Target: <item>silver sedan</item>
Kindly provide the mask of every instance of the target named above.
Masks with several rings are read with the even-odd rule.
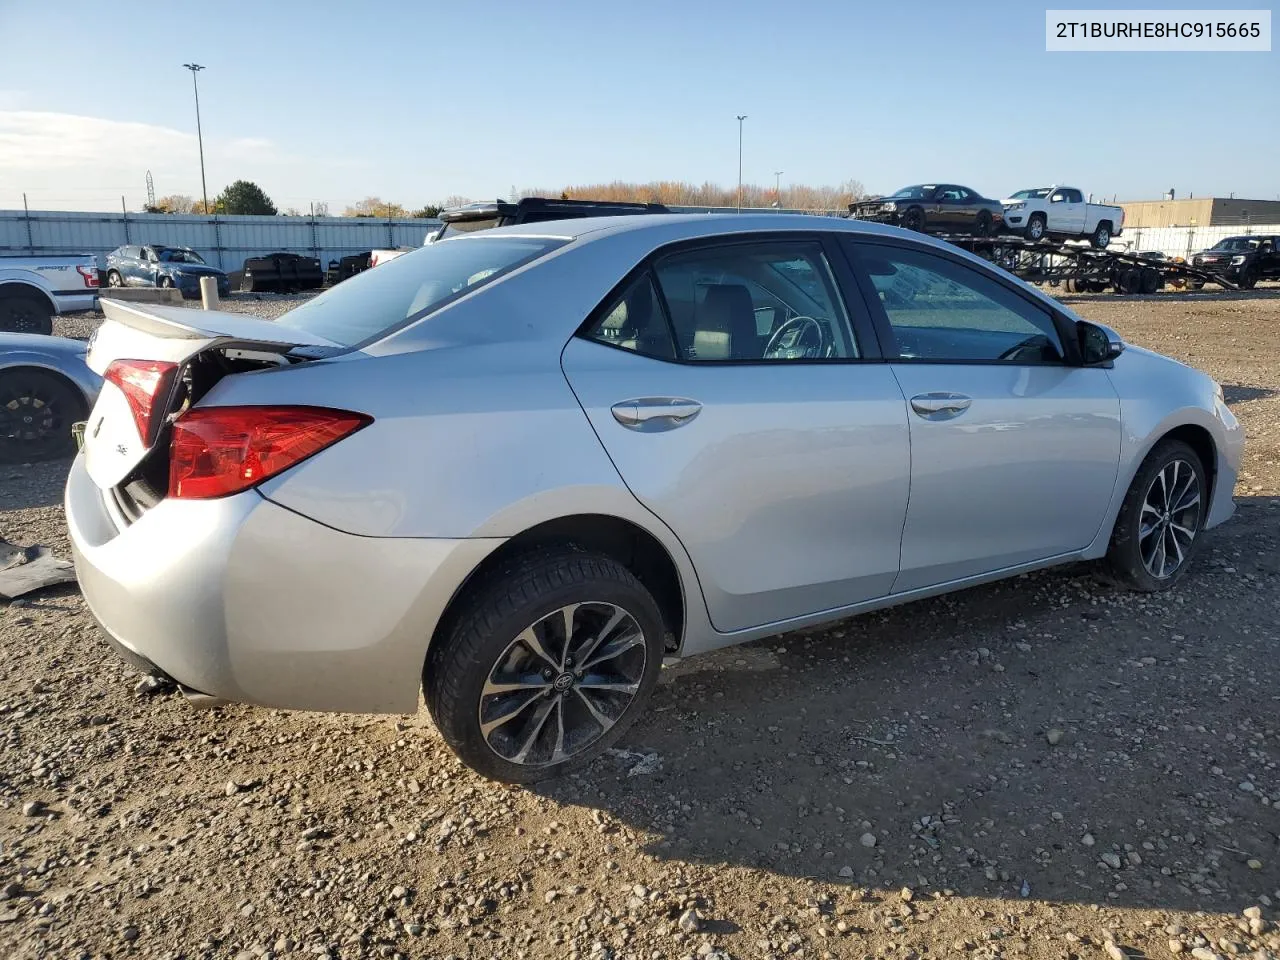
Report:
[[[640,711],[666,658],[681,657],[1066,562],[1095,559],[1113,578],[1138,591],[1165,590],[1185,575],[1206,530],[1229,518],[1243,435],[1213,379],[1132,345],[987,263],[940,242],[879,225],[801,216],[671,216],[538,223],[443,239],[348,281],[271,323],[246,316],[104,302],[106,316],[89,361],[106,379],[65,490],[68,521],[83,593],[116,650],[140,667],[169,676],[192,696],[296,709],[412,713],[421,692],[445,740],[470,767],[502,781],[533,781],[580,766],[618,739]]]

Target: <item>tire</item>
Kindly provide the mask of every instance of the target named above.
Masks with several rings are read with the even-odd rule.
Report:
[[[639,714],[657,682],[664,651],[664,621],[654,599],[631,572],[611,558],[563,544],[513,556],[467,589],[450,612],[427,658],[422,683],[429,712],[449,747],[467,766],[486,777],[510,783],[532,783],[583,767],[617,741]],[[590,688],[570,662],[553,663],[541,657],[525,636],[533,636],[552,661],[564,659],[564,621],[559,614],[574,604],[574,653],[582,652],[583,636],[620,611],[627,619],[608,633],[610,647],[639,631],[639,639],[624,645],[598,677],[619,676],[634,690],[581,692]],[[577,743],[556,760],[557,721],[567,730],[564,747],[575,731]],[[521,690],[485,694],[489,681],[528,688],[534,695],[521,702]],[[509,720],[483,731],[482,713],[492,720],[514,702]],[[535,727],[544,702],[543,727]],[[606,725],[597,718],[603,715],[613,723]]]
[[[1090,238],[1090,244],[1096,249],[1106,249],[1112,238],[1111,225],[1109,221],[1102,221],[1097,226]]]
[[[175,285],[171,277],[161,277],[157,285],[159,288],[166,289],[171,288]]]
[[[1143,283],[1142,269],[1134,267],[1130,267],[1121,271],[1117,280],[1117,292],[1128,294],[1135,294],[1142,291]]]
[[[924,212],[921,207],[911,207],[904,214],[902,220],[902,225],[905,229],[917,232],[925,232],[926,219]]]
[[[1257,266],[1251,266],[1242,273],[1238,282],[1238,288],[1246,290],[1253,289],[1257,284],[1259,277],[1259,272]]]
[[[30,333],[48,335],[52,335],[52,306],[42,298],[20,295],[0,298],[0,332]]]
[[[1104,563],[1105,571],[1118,583],[1138,592],[1154,592],[1167,589],[1184,576],[1200,546],[1209,490],[1204,467],[1195,451],[1187,444],[1178,440],[1168,439],[1158,444],[1144,460],[1127,492],[1117,519]],[[1190,493],[1176,499],[1174,511],[1166,511],[1182,529],[1190,529],[1192,534],[1189,541],[1165,524],[1164,514],[1157,512],[1156,526],[1164,529],[1143,533],[1153,513],[1143,507],[1154,497],[1159,508],[1161,474],[1166,484],[1173,482],[1175,498],[1189,468],[1195,479],[1196,500],[1192,507],[1178,512],[1178,504],[1189,500]],[[1155,553],[1161,546],[1165,547],[1165,560],[1169,559],[1168,537],[1175,537],[1182,558],[1175,567],[1159,576],[1159,556]],[[1156,536],[1162,541],[1152,544]]]
[[[1162,277],[1159,271],[1152,268],[1142,268],[1141,273],[1141,292],[1146,295],[1154,295],[1162,286]]]
[[[1024,231],[1024,236],[1030,241],[1035,242],[1044,238],[1046,234],[1046,219],[1044,214],[1040,213],[1031,214]]]
[[[974,235],[978,237],[989,237],[992,233],[992,217],[990,213],[984,210],[979,212],[975,225]]]
[[[84,418],[87,412],[85,400],[79,390],[62,376],[45,370],[24,367],[0,370],[0,463],[29,463],[72,456],[77,448],[71,433],[71,424]]]
[[[107,284],[109,287],[118,288],[123,287],[123,281],[119,272],[113,269],[107,272]]]

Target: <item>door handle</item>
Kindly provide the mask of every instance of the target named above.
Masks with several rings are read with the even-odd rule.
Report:
[[[910,403],[914,411],[923,418],[933,420],[942,420],[954,418],[968,409],[972,402],[971,398],[960,394],[940,392],[933,392],[912,397]]]
[[[616,421],[631,429],[652,431],[670,429],[689,423],[701,411],[702,405],[696,401],[683,398],[669,397],[647,397],[618,402],[610,408]]]

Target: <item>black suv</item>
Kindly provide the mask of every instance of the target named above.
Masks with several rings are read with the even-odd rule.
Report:
[[[439,216],[444,225],[428,237],[428,243],[454,235],[508,225],[581,218],[642,214],[665,214],[671,211],[662,204],[583,200],[553,199],[531,197],[513,203],[505,201],[481,202],[444,210]]]
[[[1245,290],[1253,288],[1260,279],[1280,279],[1280,235],[1242,235],[1225,238],[1210,248],[1194,255],[1191,261],[1192,265],[1208,269],[1223,276]]]

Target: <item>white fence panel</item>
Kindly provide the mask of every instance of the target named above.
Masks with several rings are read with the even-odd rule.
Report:
[[[1112,246],[1121,247],[1134,252],[1159,251],[1168,256],[1188,257],[1211,246],[1228,237],[1246,235],[1280,235],[1280,225],[1257,224],[1245,227],[1239,225],[1127,228]]]

